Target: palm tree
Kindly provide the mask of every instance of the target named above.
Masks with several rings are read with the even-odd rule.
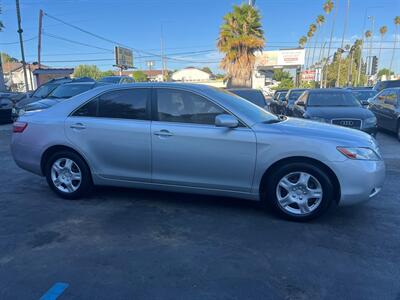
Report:
[[[311,64],[314,64],[314,60],[316,48],[317,47],[319,34],[321,27],[325,20],[325,17],[322,15],[318,15],[316,19],[316,23],[317,27],[316,32],[316,36],[314,46],[312,57]]]
[[[227,72],[228,80],[228,85],[235,86],[251,86],[251,75],[254,67],[255,59],[254,53],[263,49],[265,41],[261,24],[259,11],[247,4],[242,4],[241,6],[233,5],[233,11],[224,16],[224,21],[221,27],[217,44],[218,49],[225,55],[220,64],[221,68]]]
[[[336,10],[332,23],[332,27],[331,30],[329,43],[328,50],[327,59],[329,59],[331,47],[333,36],[335,24],[337,13],[337,7]],[[334,8],[334,4],[332,0],[328,0],[324,3],[323,8],[324,10],[327,15],[329,15],[333,9]],[[325,82],[324,86],[326,87],[327,81],[327,69],[329,68],[325,68]]]
[[[387,26],[381,26],[379,30],[381,38],[380,43],[380,45],[378,57],[378,64],[380,64],[381,53],[382,49],[382,44],[384,37],[387,32]]]
[[[308,39],[310,45],[311,43],[311,41],[317,28],[315,24],[311,24],[309,27],[309,32],[308,30],[307,35]],[[306,66],[307,69],[309,65],[309,61],[311,56],[311,50],[309,47],[308,52]]]
[[[393,49],[392,56],[391,58],[389,70],[391,71],[392,69],[393,62],[395,55],[397,40],[398,32],[398,28],[400,24],[400,16],[397,16],[394,18],[395,30],[394,44]]]
[[[298,42],[300,47],[303,48],[304,48],[304,47],[307,42],[307,38],[306,36],[302,36],[299,40]]]

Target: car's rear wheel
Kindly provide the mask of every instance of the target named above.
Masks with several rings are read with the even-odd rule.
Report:
[[[88,193],[92,185],[91,177],[89,168],[84,160],[77,154],[71,151],[63,151],[53,154],[48,160],[46,166],[45,173],[48,184],[54,192],[63,198],[68,199],[76,199],[80,198]]]
[[[287,219],[298,221],[305,221],[313,219],[321,215],[329,206],[334,196],[334,188],[331,180],[327,174],[319,168],[311,164],[305,163],[291,163],[278,168],[267,179],[264,200],[281,216]]]

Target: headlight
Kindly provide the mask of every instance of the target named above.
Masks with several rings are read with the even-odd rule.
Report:
[[[16,109],[14,108],[12,108],[12,114],[16,114]]]
[[[373,117],[368,118],[364,120],[364,127],[375,126],[377,123],[377,119],[374,115]]]
[[[379,155],[373,149],[365,147],[337,147],[337,150],[343,154],[345,156],[350,159],[355,160],[379,160],[381,159]]]
[[[329,121],[329,120],[319,117],[311,117],[310,119],[314,121],[328,123]]]
[[[25,114],[25,109],[21,109],[18,111],[18,115],[21,116]]]

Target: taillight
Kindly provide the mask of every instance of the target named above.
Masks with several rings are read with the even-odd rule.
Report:
[[[21,133],[25,130],[28,125],[28,123],[24,122],[14,122],[13,127],[13,132],[16,133]]]

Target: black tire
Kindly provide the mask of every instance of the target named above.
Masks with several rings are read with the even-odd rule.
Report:
[[[50,156],[46,162],[45,169],[45,174],[47,182],[50,188],[59,196],[65,199],[74,200],[81,198],[86,195],[90,192],[93,185],[92,182],[91,173],[89,168],[85,161],[77,154],[72,151],[65,150],[63,151],[57,152]],[[79,187],[75,191],[71,192],[64,192],[57,188],[54,183],[52,179],[51,172],[53,164],[58,160],[63,158],[70,159],[78,166],[81,173],[81,181]]]
[[[324,171],[310,163],[302,163],[298,162],[296,163],[290,163],[279,167],[273,171],[266,181],[266,185],[263,190],[262,201],[274,210],[280,217],[294,221],[308,221],[316,218],[323,214],[329,207],[333,201],[335,193],[334,192],[334,186],[331,179]],[[318,207],[306,215],[298,215],[287,211],[279,204],[276,191],[279,181],[288,174],[293,173],[294,172],[305,172],[315,177],[321,185],[323,193],[322,199]]]

